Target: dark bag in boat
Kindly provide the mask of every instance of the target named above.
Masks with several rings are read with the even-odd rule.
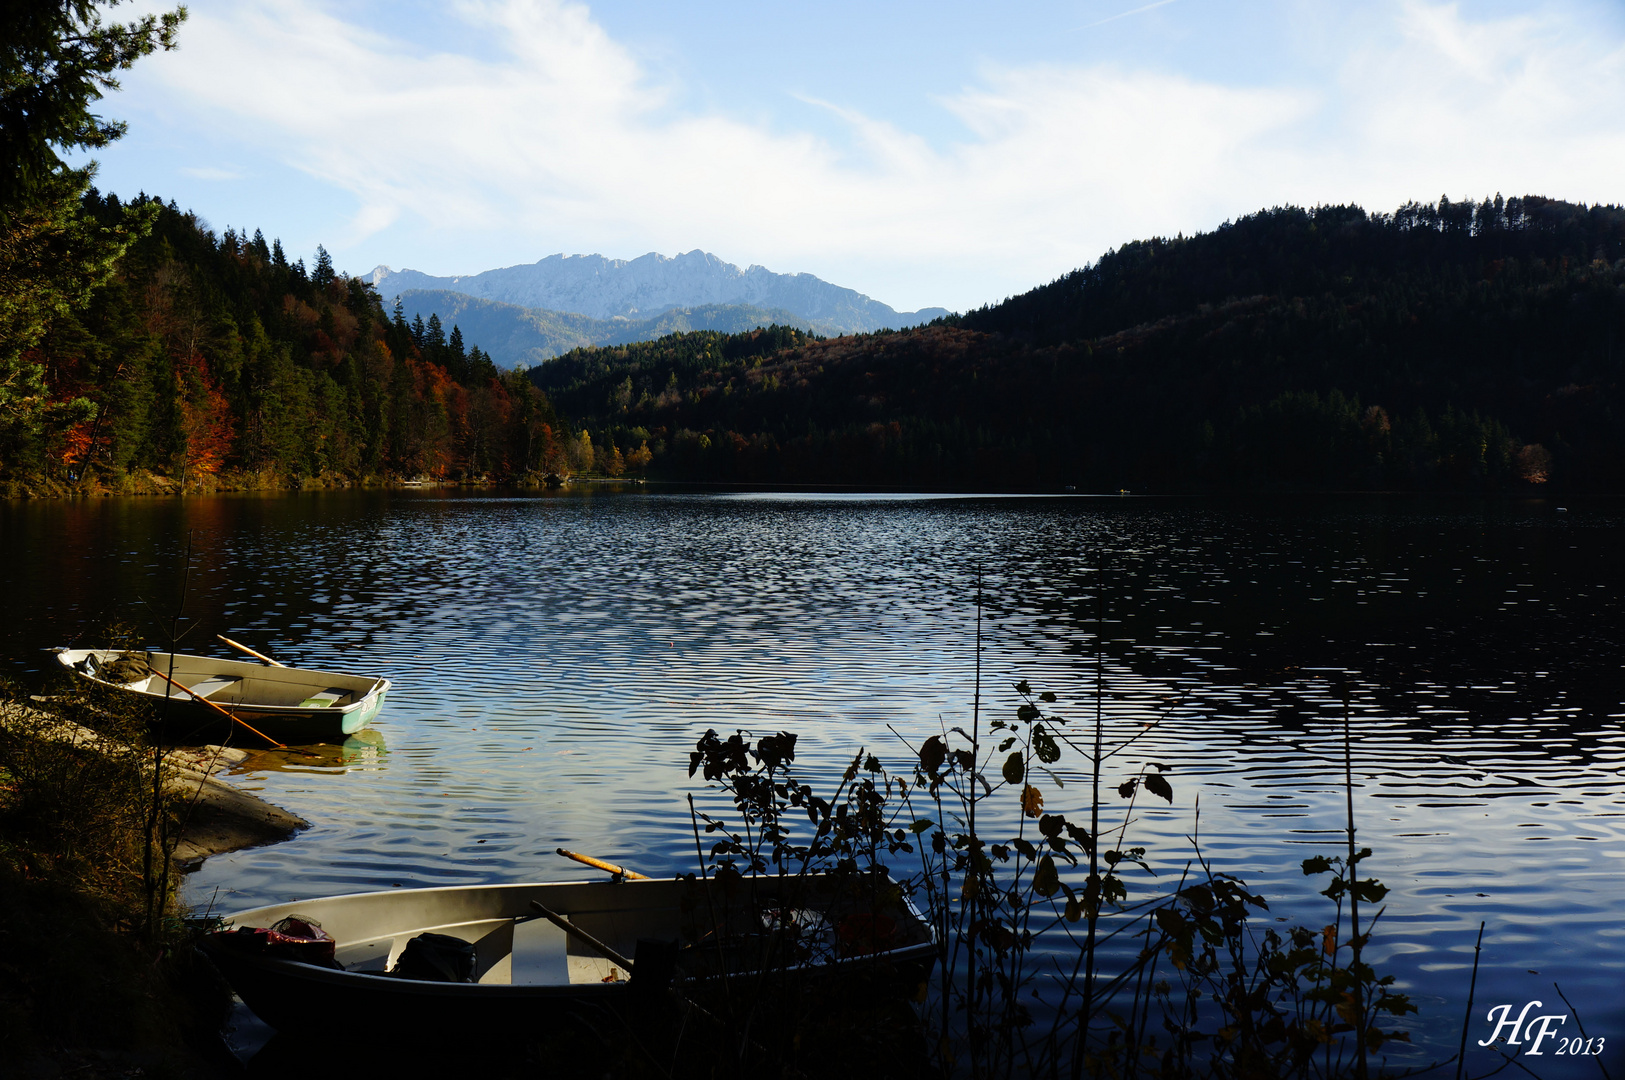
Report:
[[[464,983],[472,982],[476,961],[476,950],[472,943],[448,935],[426,932],[409,940],[389,974],[399,977],[427,981]]]
[[[210,938],[230,950],[253,955],[259,955],[337,968],[342,967],[335,960],[336,941],[316,923],[296,915],[285,918],[270,927],[242,927],[216,932]]]

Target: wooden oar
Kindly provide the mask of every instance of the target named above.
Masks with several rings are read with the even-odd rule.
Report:
[[[630,981],[634,970],[632,962],[608,945],[574,924],[567,918],[553,911],[538,901],[531,900],[530,907],[569,935],[578,939],[590,948],[627,973]],[[718,1017],[683,993],[676,986],[668,985],[663,988],[677,1004],[724,1030],[730,1030]],[[742,1042],[761,1054],[766,1055],[766,1049],[747,1033],[742,1036]]]
[[[567,934],[576,937],[589,947],[631,975],[633,970],[632,962],[603,942],[539,902],[532,900],[530,906]]]
[[[287,666],[246,646],[217,633],[217,638],[228,645],[260,660],[268,665],[283,668]]]
[[[646,875],[629,870],[615,864],[587,855],[571,851],[561,847],[555,850],[557,854],[595,868],[600,869],[627,880],[653,880]]]
[[[207,705],[271,744],[278,749],[289,750],[293,749],[258,730],[219,705],[180,683],[148,664],[148,669],[175,688],[182,691],[194,699]],[[307,753],[302,751],[292,751],[297,753]],[[318,755],[306,754],[313,757]]]

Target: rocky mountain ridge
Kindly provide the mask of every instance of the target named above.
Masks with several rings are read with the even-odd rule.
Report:
[[[779,274],[756,264],[744,269],[698,249],[670,257],[653,252],[632,260],[611,259],[601,255],[553,255],[535,262],[465,275],[443,277],[380,265],[363,278],[375,286],[388,305],[397,295],[412,290],[446,291],[541,311],[641,322],[671,310],[735,305],[790,312],[804,320],[842,332],[863,332],[922,324],[949,313],[941,307],[903,313],[852,289],[837,286],[809,274]]]

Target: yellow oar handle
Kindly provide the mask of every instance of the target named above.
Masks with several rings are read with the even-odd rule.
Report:
[[[260,660],[268,665],[278,667],[285,667],[287,666],[246,646],[217,633],[217,638],[228,645]]]
[[[556,849],[557,854],[576,861],[605,871],[629,880],[652,880],[647,876],[624,868],[615,864],[586,855],[561,848]]]

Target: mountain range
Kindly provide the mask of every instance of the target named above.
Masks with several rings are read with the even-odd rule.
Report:
[[[539,261],[467,275],[445,277],[379,266],[365,276],[389,305],[398,296],[408,316],[438,314],[445,325],[459,324],[466,340],[478,344],[501,366],[529,365],[582,345],[647,341],[678,330],[707,329],[736,332],[777,322],[827,336],[925,324],[949,313],[941,307],[903,313],[854,290],[832,284],[809,274],[780,274],[757,265],[744,269],[698,249],[671,258],[653,252],[633,260],[610,259],[601,255],[553,255]]]

